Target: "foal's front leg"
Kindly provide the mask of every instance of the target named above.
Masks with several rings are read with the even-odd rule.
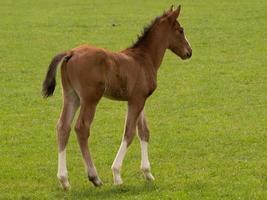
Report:
[[[125,124],[124,135],[121,144],[111,168],[113,172],[114,183],[115,185],[119,185],[123,183],[121,178],[121,174],[120,174],[122,163],[126,153],[128,147],[131,143],[134,137],[136,129],[137,120],[140,113],[144,106],[145,100],[141,100],[139,99],[135,101],[128,102],[128,112]]]
[[[141,170],[143,171],[144,175],[147,180],[154,180],[154,178],[152,174],[151,174],[149,158],[148,157],[148,149],[149,135],[149,131],[145,116],[144,111],[143,109],[139,116],[137,124],[138,131],[138,135],[140,140],[141,150]]]

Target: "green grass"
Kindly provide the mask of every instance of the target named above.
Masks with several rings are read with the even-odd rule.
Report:
[[[129,0],[125,1],[113,0],[92,1],[22,0],[0,0],[0,7],[0,139],[0,199],[191,199],[267,199],[267,81],[266,58],[267,2],[263,0],[255,1],[208,0],[202,1],[153,1]],[[72,131],[68,147],[68,168],[72,189],[67,192],[62,191],[56,179],[57,163],[57,149],[55,133],[55,127],[61,108],[61,89],[58,83],[54,97],[47,100],[42,99],[40,93],[41,85],[51,58],[58,52],[86,43],[107,48],[115,51],[128,47],[145,24],[171,5],[182,3],[182,14],[180,18],[193,49],[193,59],[184,62],[169,52],[166,55],[158,76],[158,88],[146,104],[146,108],[151,132],[150,155],[152,170],[156,179],[154,183],[145,183],[139,170],[140,160],[140,150],[137,138],[132,144],[126,156],[122,172],[124,185],[120,187],[112,186],[112,174],[110,168],[120,144],[126,107],[125,103],[103,99],[99,105],[93,125],[90,141],[91,149],[98,172],[105,185],[101,188],[94,188],[85,177],[84,168],[74,132]]]

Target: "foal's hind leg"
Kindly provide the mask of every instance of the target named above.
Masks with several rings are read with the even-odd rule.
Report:
[[[79,100],[77,96],[74,91],[70,91],[67,93],[66,91],[64,94],[64,103],[62,112],[57,125],[57,130],[58,150],[59,154],[58,155],[58,169],[57,176],[61,184],[64,189],[68,189],[70,186],[68,179],[66,163],[66,147],[68,140],[70,132],[71,127],[71,123],[75,114],[76,111],[79,105]]]
[[[143,171],[144,175],[147,180],[154,180],[154,178],[150,171],[150,163],[148,157],[148,149],[149,135],[149,131],[145,117],[144,110],[140,113],[137,124],[138,129],[138,133],[140,141],[141,149],[141,170]]]
[[[93,98],[90,98],[90,94],[89,96],[88,94],[89,98],[83,99],[81,103],[81,107],[80,114],[79,116],[75,127],[79,144],[84,161],[85,166],[88,178],[94,185],[95,186],[100,186],[103,184],[98,176],[97,172],[91,157],[90,152],[88,148],[88,140],[90,133],[90,126],[93,120],[97,104],[101,96],[94,96],[97,94],[97,90],[96,92],[92,92],[91,94]]]
[[[136,125],[138,117],[140,113],[143,108],[145,101],[146,100],[141,100],[141,98],[137,99],[139,100],[129,102],[128,105],[128,113],[127,118],[125,124],[124,136],[122,140],[121,145],[118,151],[115,159],[111,167],[113,172],[114,184],[118,185],[122,184],[122,181],[120,173],[123,160],[125,156],[128,147],[131,143],[134,137],[136,129]]]

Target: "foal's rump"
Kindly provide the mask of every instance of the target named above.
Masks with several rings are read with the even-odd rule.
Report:
[[[94,79],[96,79],[101,82],[102,81],[98,79],[103,79],[103,75],[105,64],[106,59],[106,55],[103,49],[90,47],[89,45],[85,45],[78,47],[68,51],[60,53],[53,57],[48,68],[45,79],[43,82],[42,93],[45,98],[52,96],[55,89],[56,83],[56,76],[57,68],[62,60],[61,68],[62,84],[64,90],[65,83],[69,82],[75,82],[75,80],[82,81],[84,85],[86,79],[90,79],[91,84],[95,82]],[[102,78],[101,76],[102,73]]]

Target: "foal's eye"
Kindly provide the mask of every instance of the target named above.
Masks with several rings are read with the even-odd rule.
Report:
[[[184,33],[184,29],[182,28],[180,28],[179,31],[182,35]]]

